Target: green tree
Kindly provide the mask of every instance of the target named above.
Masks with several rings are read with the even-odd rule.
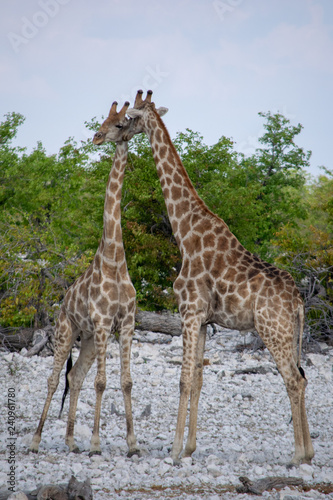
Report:
[[[198,193],[210,209],[227,223],[230,229],[247,248],[252,251],[255,249],[254,244],[257,238],[257,224],[261,214],[261,206],[255,202],[260,192],[260,185],[253,173],[253,166],[246,162],[242,158],[234,149],[234,143],[228,138],[222,136],[216,144],[210,147],[204,145],[202,137],[187,129],[187,133],[180,133],[175,141],[186,169]]]
[[[304,298],[308,325],[312,336],[333,342],[333,202],[333,172],[325,169],[326,175],[322,175],[313,182],[307,185],[305,195],[309,205],[309,211],[307,220],[299,221],[298,225],[285,224],[276,234],[272,242],[277,248],[276,264],[287,269],[294,277]]]
[[[13,148],[10,143],[16,134],[18,126],[24,122],[23,116],[16,114],[8,114],[0,127],[0,175],[1,179],[0,202],[1,206],[0,221],[1,240],[0,245],[0,324],[15,326],[32,324],[38,326],[44,323],[48,317],[52,317],[67,288],[89,263],[92,257],[91,249],[99,241],[100,228],[92,225],[89,221],[89,209],[91,210],[91,199],[86,201],[87,210],[82,210],[83,206],[81,202],[86,190],[90,193],[89,183],[86,168],[88,157],[84,148],[79,151],[69,140],[58,155],[47,156],[40,142],[31,154],[27,154],[25,148]],[[101,196],[102,208],[105,197]]]
[[[97,148],[89,140],[78,145],[70,137],[56,155],[47,155],[40,142],[30,154],[23,148],[13,148],[11,143],[24,119],[21,114],[7,114],[0,128],[0,229],[2,237],[0,248],[0,322],[8,324],[39,324],[51,317],[69,285],[88,265],[96,250],[102,233],[105,188],[116,146],[110,143]],[[264,136],[259,140],[264,146],[248,159],[236,152],[234,143],[223,135],[214,146],[206,146],[201,135],[190,130],[178,134],[174,142],[196,190],[211,210],[223,219],[245,247],[268,259],[273,257],[271,238],[287,221],[292,229],[306,214],[306,207],[312,200],[303,196],[305,177],[304,169],[308,164],[310,154],[297,147],[294,140],[301,130],[301,125],[294,127],[282,115],[260,114],[266,119]],[[181,258],[173,236],[149,143],[145,136],[137,136],[130,143],[130,152],[124,183],[122,201],[122,227],[128,266],[137,294],[139,306],[148,309],[176,308],[172,286],[181,264]],[[85,125],[93,133],[100,125],[95,118]],[[328,207],[325,217],[321,215],[323,225],[329,213]]]
[[[305,168],[309,167],[309,162],[311,155],[311,151],[305,151],[295,144],[295,139],[303,128],[301,124],[295,126],[291,125],[289,120],[279,113],[273,115],[269,112],[258,114],[267,120],[264,125],[265,133],[258,140],[264,146],[257,149],[256,154],[245,160],[254,166],[252,174],[256,176],[261,188],[256,202],[261,205],[261,211],[262,216],[258,222],[258,237],[256,244],[259,253],[267,258],[270,252],[270,247],[269,243],[275,231],[287,223],[293,225],[297,220],[305,218],[307,214],[306,206],[303,202],[303,190],[306,180]]]

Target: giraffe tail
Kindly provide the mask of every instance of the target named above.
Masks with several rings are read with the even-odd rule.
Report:
[[[304,326],[304,306],[300,305],[298,308],[296,322],[296,328],[298,340],[298,352],[297,365],[300,372],[305,379],[304,371],[301,367],[301,363],[302,345]]]
[[[60,420],[63,409],[65,401],[69,388],[69,384],[68,375],[72,367],[72,350],[71,350],[67,361],[65,378],[66,382],[65,385],[64,394],[63,392],[61,407],[58,417]]]

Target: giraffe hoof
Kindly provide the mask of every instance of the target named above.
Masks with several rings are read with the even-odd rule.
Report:
[[[72,453],[77,454],[81,453],[81,452],[78,446],[75,446],[74,448],[69,451]]]
[[[29,448],[28,451],[28,453],[31,453],[38,454],[38,449],[33,448]]]
[[[127,458],[131,458],[132,456],[136,455],[140,457],[141,455],[141,450],[139,449],[135,449],[133,450],[129,450],[127,454]]]
[[[88,456],[91,457],[95,455],[99,455],[99,457],[102,453],[101,451],[97,450],[93,451],[90,451]]]

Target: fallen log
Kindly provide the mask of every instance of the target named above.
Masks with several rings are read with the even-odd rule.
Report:
[[[33,336],[35,329],[33,328],[24,328],[20,330],[17,328],[0,328],[0,345],[12,352],[19,351],[24,348],[28,348],[32,341]]]
[[[238,493],[250,493],[260,495],[265,491],[269,491],[273,489],[279,490],[284,488],[288,486],[299,486],[304,487],[305,484],[302,478],[292,477],[268,477],[252,481],[246,477],[239,477],[240,482],[244,485],[236,488]]]
[[[181,323],[179,315],[172,314],[167,312],[163,313],[158,313],[147,311],[137,311],[135,318],[136,326],[135,324],[136,329],[153,332],[160,333],[168,334],[172,336],[180,336],[182,332],[181,327]]]
[[[6,349],[12,352],[18,352],[25,348],[29,350],[24,356],[30,357],[43,351],[45,346],[50,347],[51,352],[47,354],[52,354],[52,341],[54,336],[55,326],[48,325],[42,329],[30,328],[24,328],[20,330],[17,328],[0,328],[0,344]],[[158,313],[147,311],[138,311],[135,318],[135,328],[142,331],[150,331],[156,333],[160,333],[167,334],[171,336],[180,336],[182,332],[181,329],[181,323],[179,315],[166,312]]]
[[[243,369],[238,369],[234,371],[234,374],[240,375],[245,374],[262,374],[273,373],[274,375],[278,375],[278,369],[272,366],[264,366],[260,365],[255,367],[250,367]]]
[[[0,490],[0,500],[6,500],[10,497],[25,500],[75,500],[79,499],[84,500],[93,500],[93,495],[89,479],[83,482],[79,482],[73,475],[68,483],[69,484],[51,485],[53,484],[39,486],[34,491],[20,491],[13,493],[8,490]]]
[[[31,349],[25,354],[25,357],[31,357],[36,354],[39,354],[49,342],[51,344],[49,346],[53,352],[52,346],[53,342],[54,331],[54,327],[48,324],[45,328],[35,331],[33,338],[33,345]]]

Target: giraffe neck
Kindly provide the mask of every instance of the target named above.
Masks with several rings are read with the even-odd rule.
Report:
[[[190,233],[193,229],[197,221],[201,220],[206,217],[210,218],[215,217],[198,195],[191,181],[171,140],[168,132],[162,120],[154,110],[150,110],[145,122],[146,133],[150,142],[167,209],[168,215],[177,244],[182,254],[184,250],[182,242]]]
[[[112,166],[107,183],[104,207],[103,222],[103,234],[99,248],[105,258],[114,261],[121,262],[125,257],[123,245],[121,223],[121,195],[125,169],[127,163],[128,145],[127,141],[117,144]]]

